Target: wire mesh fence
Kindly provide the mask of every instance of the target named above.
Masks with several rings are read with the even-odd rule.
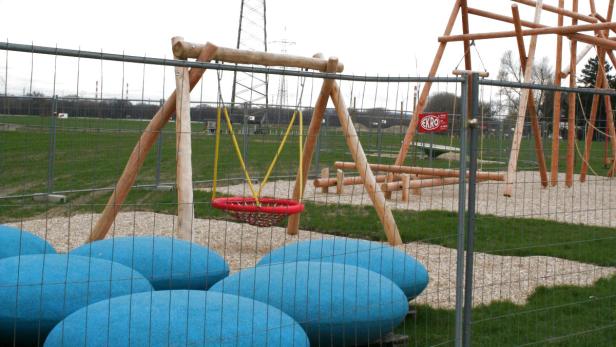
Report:
[[[613,251],[616,240],[615,188],[609,174],[612,154],[606,117],[590,124],[588,96],[614,93],[474,79],[469,99],[467,78],[373,77],[166,60],[5,43],[0,61],[4,94],[0,95],[0,221],[6,242],[0,251],[2,345],[119,345],[367,345],[439,346],[444,345],[610,345],[614,342],[616,257]],[[177,176],[178,132],[173,117],[158,133],[105,240],[88,243],[133,150],[139,150],[149,122],[175,88],[175,66],[209,69],[192,91],[190,103],[194,213],[189,240],[179,241]],[[316,125],[320,126],[303,194],[298,235],[288,234],[287,219],[269,228],[242,223],[211,204],[214,181],[220,197],[252,197],[250,182],[265,197],[293,200],[304,145]],[[273,104],[274,94],[267,105],[230,103],[234,69],[268,76],[271,85],[283,77],[288,105]],[[396,160],[413,116],[419,88],[432,82],[432,93],[424,111],[447,113],[448,130],[441,133],[416,133],[402,165]],[[531,88],[537,92],[539,133],[535,135],[530,116],[522,125],[517,171],[506,177],[516,131],[517,108],[503,98],[502,88]],[[561,91],[579,94],[575,142],[571,147],[566,118],[554,133],[549,94]],[[319,124],[313,124],[323,81],[333,78],[347,107],[330,100]],[[375,196],[387,197],[386,209],[392,212],[402,244],[390,247]],[[549,175],[554,152],[560,157],[555,180],[542,187],[540,152],[545,158]],[[588,128],[594,127],[585,183],[580,181]],[[364,185],[366,166],[357,165],[362,152],[375,175],[376,186]],[[574,185],[566,187],[567,150],[575,157]],[[267,185],[262,184],[268,168],[285,137],[285,144]],[[42,249],[28,250],[30,233],[49,243]],[[511,197],[504,197],[509,179],[513,184]],[[229,112],[229,126],[220,115],[225,107]],[[94,265],[101,257],[117,263]],[[11,235],[11,226],[27,232]],[[89,256],[80,266],[78,256]],[[267,124],[259,121],[267,113]]]

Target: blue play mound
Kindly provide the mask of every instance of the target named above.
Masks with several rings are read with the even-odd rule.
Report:
[[[96,257],[114,261],[133,268],[145,276],[152,284],[156,290],[179,289],[195,289],[204,290],[229,274],[229,267],[221,256],[205,247],[186,241],[165,237],[143,236],[123,237],[107,239],[84,245],[69,252],[73,254]]]
[[[390,279],[400,287],[409,299],[415,298],[426,288],[429,278],[426,268],[414,258],[397,249],[381,243],[347,238],[339,237],[331,239],[309,240],[294,243],[277,249],[262,258],[257,265],[264,265],[300,261],[323,261],[358,266],[378,273]]]
[[[29,255],[0,259],[0,346],[22,346],[35,345],[43,341],[48,332],[59,322],[69,314],[88,305],[111,297],[152,290],[150,283],[140,274],[126,266],[101,259],[55,254],[44,255]]]
[[[173,290],[134,294],[115,298],[91,305],[72,314],[54,328],[45,342],[45,347],[78,346],[98,347],[117,346],[148,346],[152,347],[173,346],[234,346],[309,347],[309,341],[304,331],[292,318],[275,308],[253,300],[232,295],[211,292],[184,290]]]
[[[399,287],[388,279],[374,272],[350,265],[322,262],[296,262],[246,269],[230,276],[214,285],[210,290],[238,295],[254,299],[278,308],[292,317],[304,328],[313,346],[363,345],[375,340],[393,330],[404,318],[408,310],[407,298]]]
[[[0,259],[19,255],[38,254],[55,254],[56,252],[52,245],[45,240],[33,234],[14,227],[4,225],[0,225]]]

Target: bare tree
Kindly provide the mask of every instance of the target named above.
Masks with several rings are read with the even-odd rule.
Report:
[[[508,50],[502,55],[500,63],[500,67],[497,79],[503,81],[523,82],[524,72],[521,68],[519,58],[515,57],[512,51]],[[498,93],[503,101],[499,108],[500,111],[504,111],[506,116],[512,116],[517,115],[519,104],[520,92],[520,88],[501,87]],[[531,83],[546,85],[552,83],[553,74],[553,70],[547,57],[543,57],[542,59],[534,63],[531,78]],[[538,110],[540,110],[540,117],[543,116],[541,111],[546,98],[544,91],[534,91],[533,94]]]

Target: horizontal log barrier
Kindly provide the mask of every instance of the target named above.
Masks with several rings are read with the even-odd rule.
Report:
[[[212,60],[230,63],[239,64],[269,66],[290,67],[314,70],[326,72],[328,60],[320,58],[296,56],[285,54],[281,54],[266,52],[260,52],[243,50],[223,47],[218,47],[214,57]],[[186,41],[181,40],[173,44],[173,54],[181,59],[196,58],[201,50],[206,44],[191,43]],[[339,62],[335,71],[341,73],[344,69],[344,65]]]
[[[408,185],[408,189],[413,189],[435,187],[447,185],[453,185],[459,183],[459,177],[443,177],[441,178],[433,178],[410,181]],[[391,182],[382,184],[381,187],[382,191],[386,191],[391,192],[404,190],[404,186],[402,181],[395,182]],[[478,179],[478,181],[485,181],[485,179]]]
[[[330,178],[325,178],[321,177],[323,178],[314,179],[313,184],[315,188],[324,188],[337,186],[338,179],[336,177]],[[358,185],[364,184],[360,176],[354,176],[352,177],[345,177],[343,180],[343,186]],[[382,183],[386,181],[387,175],[376,175],[375,177],[377,183]],[[413,178],[432,178],[435,176],[425,175],[413,175]],[[393,177],[397,181],[401,178],[397,175]]]
[[[459,177],[459,170],[445,169],[431,168],[419,167],[403,166],[380,164],[370,164],[371,170],[376,171],[401,174],[402,173],[418,175],[422,175],[446,177]],[[501,172],[477,172],[477,178],[485,180],[504,181],[505,179],[505,173]],[[335,162],[334,166],[338,169],[355,169],[355,163],[351,162]]]

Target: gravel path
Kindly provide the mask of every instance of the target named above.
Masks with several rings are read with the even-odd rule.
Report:
[[[586,183],[579,183],[579,176],[575,175],[575,183],[571,189],[564,186],[565,175],[559,174],[559,187],[541,188],[538,171],[523,171],[516,174],[513,197],[509,198],[503,196],[504,182],[480,182],[477,186],[477,213],[514,217],[544,219],[577,224],[616,227],[616,179],[588,175]],[[408,203],[401,202],[401,192],[395,192],[389,204],[392,209],[457,211],[458,197],[458,185],[450,185],[441,187],[423,188],[420,196],[412,195]],[[324,194],[310,182],[306,186],[304,200],[322,203],[335,204],[372,205],[369,197],[362,185],[344,187],[344,192],[340,195],[335,194],[335,187],[330,188],[330,194]],[[263,192],[263,196],[290,197],[294,183],[290,181],[277,181],[268,183]],[[250,195],[247,187],[242,184],[219,188],[219,191],[232,195]]]
[[[591,285],[599,279],[616,274],[616,268],[607,268],[550,257],[537,256],[525,257],[500,256],[481,253],[476,253],[475,258],[474,289],[474,305],[488,304],[494,301],[508,300],[522,305],[538,286],[570,285],[581,286]],[[194,241],[214,249],[224,256],[234,271],[253,266],[258,259],[271,250],[285,244],[299,240],[330,238],[331,236],[314,232],[302,231],[296,236],[286,235],[284,227],[258,228],[245,224],[217,220],[195,219],[194,228],[195,232]],[[455,280],[456,250],[440,246],[413,242],[398,247],[402,250],[415,257],[428,268],[431,279],[428,289],[415,301],[437,308],[453,309],[455,301]],[[12,225],[31,231],[47,239],[60,251],[66,251],[81,245],[86,239],[94,223],[98,219],[98,214],[80,214],[69,217],[56,217],[47,219],[23,221]],[[132,235],[171,235],[176,216],[149,212],[126,212],[119,214],[109,236]]]

